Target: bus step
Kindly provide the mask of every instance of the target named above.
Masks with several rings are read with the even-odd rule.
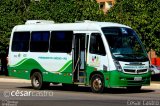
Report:
[[[86,74],[83,72],[79,72],[80,77],[81,76],[84,76]]]
[[[79,76],[79,78],[85,78],[85,76]]]
[[[80,70],[79,72],[86,72],[84,70]]]
[[[85,76],[80,76],[79,78],[79,82],[84,83],[85,81]]]
[[[81,85],[85,85],[85,83],[78,82],[74,82],[74,84]]]

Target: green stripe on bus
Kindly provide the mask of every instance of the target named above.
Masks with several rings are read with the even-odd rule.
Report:
[[[18,66],[23,63],[27,60],[29,59],[26,58],[22,60],[16,64],[9,67],[14,67]]]
[[[42,67],[36,60],[29,58],[31,59],[26,59],[26,58],[22,60],[14,65],[11,65],[10,68],[14,68],[13,67],[15,68],[19,68],[29,67],[30,70],[31,68],[32,67],[34,66],[34,68],[42,69],[41,72],[43,70],[48,71]],[[62,68],[57,71],[56,72],[60,73],[65,71],[68,67],[70,67],[71,64],[72,66],[72,60],[71,60],[67,62]],[[27,69],[29,69],[27,68],[25,68]]]

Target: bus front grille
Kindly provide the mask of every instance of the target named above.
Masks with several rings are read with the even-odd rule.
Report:
[[[147,72],[147,69],[140,69],[142,70],[137,70],[137,73],[143,73]]]
[[[147,73],[147,69],[140,69],[136,70],[132,69],[124,69],[124,73],[136,74],[140,74]]]

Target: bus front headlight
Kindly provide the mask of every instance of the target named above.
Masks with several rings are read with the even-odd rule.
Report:
[[[114,60],[114,62],[115,66],[118,71],[122,71],[122,68],[119,62],[120,61]]]

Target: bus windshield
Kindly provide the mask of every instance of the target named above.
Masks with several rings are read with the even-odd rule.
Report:
[[[139,39],[137,35],[133,30],[129,28],[119,27],[106,27],[102,28],[102,30],[105,36],[110,48],[112,55],[112,56],[115,60],[122,61],[129,61],[127,62],[131,61],[133,62],[148,61],[147,53],[145,51],[140,40]]]

